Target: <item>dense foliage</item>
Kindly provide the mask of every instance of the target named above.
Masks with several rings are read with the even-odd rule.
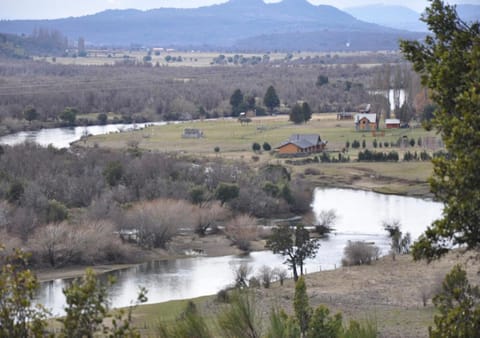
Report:
[[[50,147],[45,148],[31,144],[3,147],[0,164],[0,232],[13,246],[21,244],[35,254],[33,263],[50,265],[55,267],[73,264],[90,264],[104,262],[127,262],[134,258],[139,259],[139,255],[129,254],[129,249],[120,244],[120,240],[131,241],[131,231],[135,230],[136,243],[145,248],[162,247],[182,229],[189,229],[201,234],[225,224],[235,213],[251,215],[255,217],[270,217],[274,215],[288,215],[308,208],[311,193],[295,181],[291,182],[288,172],[283,167],[274,165],[263,167],[254,172],[242,163],[227,163],[218,158],[206,160],[185,158],[175,155],[137,151],[116,151],[97,149],[58,150]],[[231,239],[240,244],[252,236],[237,229]],[[110,235],[119,230],[120,237]]]
[[[480,166],[480,80],[480,25],[478,21],[468,24],[459,19],[454,7],[446,5],[441,0],[433,0],[423,19],[428,25],[433,35],[428,36],[423,43],[416,41],[403,41],[400,46],[406,58],[412,62],[416,71],[420,73],[424,85],[431,89],[432,98],[436,105],[431,123],[442,136],[449,156],[434,158],[434,174],[430,180],[431,188],[437,199],[444,203],[443,218],[434,222],[414,245],[413,254],[416,259],[424,257],[431,259],[443,255],[454,245],[464,246],[470,249],[477,249],[480,244],[480,216],[478,209],[480,202],[480,176],[477,171]]]
[[[156,120],[178,120],[194,118],[226,116],[255,108],[259,116],[265,112],[263,99],[269,86],[273,86],[277,95],[287,106],[279,108],[284,114],[298,101],[308,102],[312,112],[355,111],[360,104],[371,103],[374,110],[386,115],[390,110],[386,95],[372,90],[387,90],[396,84],[394,80],[400,74],[409,87],[407,100],[412,101],[419,90],[409,68],[395,60],[388,60],[398,64],[367,68],[356,66],[354,62],[370,62],[361,56],[357,58],[347,55],[317,59],[304,59],[251,66],[225,67],[153,67],[149,65],[124,63],[120,62],[113,66],[86,66],[66,65],[37,61],[0,60],[0,75],[5,83],[0,90],[0,134],[27,128],[37,128],[41,125],[63,124],[74,123],[78,125],[99,123],[98,114],[108,114],[108,122],[140,122]],[[329,77],[329,82],[320,87],[314,86],[319,72]],[[35,109],[35,119],[30,122],[23,119],[25,110]],[[243,96],[243,103],[235,95],[232,106],[230,100],[237,89]],[[64,110],[69,107],[75,109],[75,116]],[[369,58],[382,58],[377,55]]]

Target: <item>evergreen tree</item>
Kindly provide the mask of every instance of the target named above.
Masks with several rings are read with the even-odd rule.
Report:
[[[300,124],[304,122],[304,117],[303,113],[302,108],[299,104],[295,104],[290,111],[289,120],[295,123],[296,124]]]
[[[441,135],[449,155],[433,159],[434,173],[430,180],[431,189],[437,198],[444,203],[443,218],[434,222],[413,246],[413,254],[415,259],[425,258],[430,259],[437,258],[449,251],[452,245],[459,245],[472,249],[480,247],[480,214],[477,209],[480,204],[480,176],[477,171],[480,166],[480,84],[480,25],[478,21],[468,24],[460,20],[453,6],[445,5],[442,0],[432,0],[422,20],[426,22],[433,36],[427,36],[424,42],[414,41],[401,41],[401,49],[406,58],[413,63],[414,69],[421,75],[422,83],[432,91],[432,99],[437,106],[431,124]]]
[[[307,102],[305,102],[302,104],[302,108],[303,118],[305,123],[312,119],[312,112],[311,108]]]
[[[270,112],[274,112],[273,111],[274,108],[279,107],[280,103],[279,97],[278,97],[274,87],[273,86],[269,86],[265,94],[264,99],[264,105],[268,108]]]

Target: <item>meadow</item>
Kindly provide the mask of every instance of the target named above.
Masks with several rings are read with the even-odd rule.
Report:
[[[373,190],[378,192],[425,196],[429,196],[429,188],[426,182],[431,173],[432,167],[430,161],[368,162],[357,162],[358,151],[364,149],[345,149],[347,141],[351,144],[355,139],[361,143],[365,140],[366,149],[387,152],[394,150],[398,152],[401,160],[405,151],[418,152],[426,151],[432,153],[441,149],[438,136],[433,132],[425,130],[419,126],[403,129],[383,129],[375,135],[371,132],[361,132],[355,131],[353,120],[336,120],[336,114],[314,114],[312,120],[305,124],[296,125],[289,121],[287,115],[252,118],[252,122],[243,125],[235,119],[223,119],[176,123],[170,123],[164,126],[148,127],[142,130],[89,137],[79,142],[84,147],[103,147],[119,149],[135,146],[145,151],[172,152],[195,157],[220,157],[227,160],[240,161],[256,167],[267,163],[274,164],[283,163],[294,173],[302,176],[319,185],[355,188]],[[333,157],[340,153],[351,158],[347,163],[328,163],[297,165],[288,165],[287,160],[276,157],[273,152],[266,151],[254,152],[252,148],[254,141],[262,145],[266,142],[274,149],[284,141],[294,134],[319,134],[323,140],[328,141],[327,151]],[[197,139],[181,138],[184,128],[197,128],[204,132],[204,137]],[[415,140],[415,146],[391,147],[398,139]],[[418,146],[418,139],[427,139],[434,140],[428,149],[424,144]],[[374,148],[372,143],[376,139],[377,143],[388,144],[388,147]],[[304,175],[313,169],[319,171],[314,175]],[[215,152],[217,146],[219,151]]]

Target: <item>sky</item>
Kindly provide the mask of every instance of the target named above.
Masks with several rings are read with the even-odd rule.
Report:
[[[120,9],[133,8],[143,10],[155,8],[166,7],[191,8],[216,4],[227,2],[227,0],[0,0],[0,19],[50,19],[93,14],[108,9]],[[315,5],[325,4],[334,6],[340,9],[371,4],[377,4],[381,3],[391,5],[400,5],[409,7],[418,12],[422,12],[429,2],[426,0],[391,0],[387,1],[377,0],[307,0]],[[452,0],[448,3],[469,3],[480,4],[480,0]],[[266,2],[280,2],[277,0],[263,0]]]

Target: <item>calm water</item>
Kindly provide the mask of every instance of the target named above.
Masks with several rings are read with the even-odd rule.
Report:
[[[342,189],[316,189],[313,197],[312,208],[317,215],[323,210],[335,209],[340,218],[335,226],[336,230],[329,239],[323,240],[316,258],[307,262],[306,273],[339,267],[343,253],[343,249],[349,240],[360,240],[373,242],[382,249],[382,254],[388,254],[389,241],[382,226],[382,221],[397,220],[401,222],[403,231],[409,231],[415,239],[434,220],[441,215],[442,205],[431,201],[408,197],[385,195],[375,193]],[[148,288],[148,303],[154,303],[177,299],[183,299],[213,294],[232,283],[234,277],[233,270],[241,263],[248,263],[255,274],[262,265],[284,268],[283,257],[265,251],[252,253],[247,256],[202,257],[152,262],[112,273],[117,278],[117,282],[111,289],[111,302],[114,307],[128,306],[136,297],[137,290],[141,286]],[[65,283],[62,279],[43,284],[37,300],[52,310],[54,314],[61,314],[65,301],[62,292]]]
[[[100,135],[144,128],[150,125],[165,125],[167,122],[155,122],[151,123],[127,124],[113,124],[93,126],[83,126],[68,128],[51,128],[34,131],[26,131],[0,137],[0,144],[14,145],[26,142],[32,142],[44,146],[52,145],[57,148],[66,148],[70,147],[70,143],[80,140],[82,136],[91,135]]]

